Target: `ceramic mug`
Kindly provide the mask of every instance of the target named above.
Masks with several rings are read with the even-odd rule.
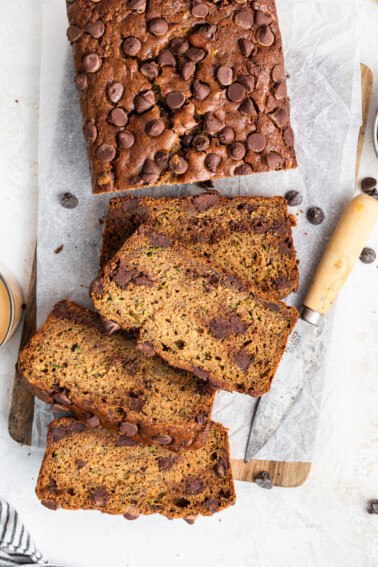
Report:
[[[10,338],[16,329],[20,321],[22,312],[23,296],[20,286],[13,274],[4,266],[0,264],[0,350]]]

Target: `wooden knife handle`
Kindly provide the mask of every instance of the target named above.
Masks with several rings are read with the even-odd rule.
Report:
[[[317,269],[304,301],[304,305],[312,310],[322,314],[326,314],[337,297],[359,256],[378,219],[378,201],[365,194],[360,194],[351,201],[346,208],[329,242]]]

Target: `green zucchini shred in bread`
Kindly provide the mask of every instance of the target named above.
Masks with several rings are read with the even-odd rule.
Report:
[[[20,354],[18,362],[18,370],[28,388],[38,397],[47,402],[51,402],[63,411],[69,411],[92,427],[101,426],[122,433],[124,441],[163,444],[171,451],[179,452],[203,446],[206,442],[214,398],[214,393],[206,383],[187,372],[170,367],[158,357],[148,358],[138,349],[135,341],[128,338],[113,325],[107,326],[98,315],[76,304],[63,300],[56,305],[45,323],[37,332]]]
[[[175,455],[162,447],[137,444],[124,446],[119,435],[101,428],[93,430],[72,418],[61,418],[53,421],[48,427],[47,446],[36,486],[37,496],[47,508],[54,510],[58,508],[96,510],[110,514],[124,515],[128,519],[136,519],[140,514],[145,515],[158,513],[169,518],[182,518],[192,521],[198,515],[209,516],[235,503],[235,493],[230,464],[228,435],[225,428],[217,423],[211,423],[206,445],[197,451],[188,451],[181,455]]]
[[[176,241],[150,227],[142,225],[126,242],[91,285],[90,293],[96,309],[104,319],[116,322],[124,329],[139,331],[138,341],[148,354],[157,353],[171,365],[191,371],[217,388],[260,396],[268,391],[288,338],[298,316],[296,309],[281,302],[268,302],[259,296],[235,276],[215,267],[204,257],[195,253]]]
[[[273,299],[280,299],[297,289],[299,278],[295,251],[292,236],[292,227],[296,224],[295,217],[288,215],[286,199],[279,197],[238,197],[228,198],[209,193],[193,197],[181,198],[141,198],[123,197],[115,198],[110,201],[104,231],[100,262],[102,268],[122,246],[127,238],[142,224],[150,225],[207,257],[217,266],[233,273]]]

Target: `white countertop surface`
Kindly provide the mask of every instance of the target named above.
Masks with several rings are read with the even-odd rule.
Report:
[[[153,567],[206,565],[210,567],[235,565],[240,566],[306,567],[327,565],[372,567],[377,565],[378,517],[366,513],[368,500],[378,497],[378,379],[378,263],[367,265],[358,262],[338,300],[331,361],[326,378],[334,383],[333,393],[324,401],[319,438],[319,448],[308,481],[301,488],[262,490],[253,484],[236,482],[237,504],[211,519],[201,518],[192,527],[181,521],[168,522],[165,518],[152,516],[133,522],[89,512],[49,511],[41,506],[33,492],[42,456],[40,452],[19,446],[10,438],[6,427],[20,333],[19,329],[0,355],[0,494],[17,508],[41,550],[49,559],[67,567]],[[39,81],[43,1],[38,0],[0,0],[0,41],[1,45],[0,88],[0,161],[3,181],[0,193],[0,261],[14,272],[26,293],[29,279],[36,232]],[[374,0],[359,0],[359,42],[362,62],[368,65],[378,78],[378,3]],[[378,87],[374,85],[360,174],[378,177],[378,163],[372,145],[372,121],[378,106]],[[378,227],[368,243],[378,252]],[[329,414],[337,415],[331,428],[327,427]],[[321,450],[323,434],[327,442]]]

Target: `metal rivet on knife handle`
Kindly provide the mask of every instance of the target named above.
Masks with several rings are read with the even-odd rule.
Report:
[[[353,199],[345,209],[329,242],[317,269],[304,301],[304,306],[317,313],[326,314],[337,297],[342,287],[359,257],[363,248],[371,233],[378,218],[378,201],[368,195],[360,194]]]

